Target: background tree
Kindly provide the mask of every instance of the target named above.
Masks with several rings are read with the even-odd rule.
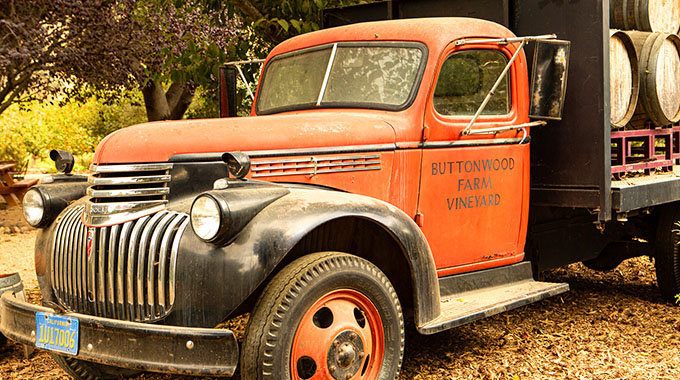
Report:
[[[319,29],[321,22],[321,11],[325,9],[371,2],[367,0],[285,0],[281,1],[269,0],[231,0],[228,10],[242,18],[246,24],[251,27],[256,40],[250,42],[255,42],[258,47],[268,49],[288,38]]]
[[[148,120],[181,119],[192,101],[196,87],[215,88],[217,69],[226,59],[227,46],[237,33],[239,25],[233,18],[229,18],[218,8],[209,8],[191,1],[145,0],[98,0],[100,6],[95,9],[90,8],[72,15],[71,29],[81,37],[74,44],[75,54],[68,58],[67,73],[73,76],[78,94],[87,96],[91,93],[108,98],[114,98],[123,89],[139,87],[143,94]]]
[[[81,100],[94,94],[109,100],[119,97],[126,90],[138,88],[143,92],[148,120],[180,119],[192,101],[196,87],[216,88],[215,79],[218,66],[226,60],[226,49],[238,30],[240,24],[217,7],[206,7],[202,3],[190,1],[147,0],[0,0],[0,113],[11,104],[48,96],[60,92]]]
[[[226,12],[233,17],[237,17],[244,23],[238,38],[238,42],[229,46],[228,55],[234,59],[243,60],[265,58],[274,46],[283,41],[296,35],[318,30],[321,24],[321,11],[325,9],[371,2],[366,0],[232,0],[227,3]],[[248,82],[253,84],[258,82],[260,70],[260,65],[247,65],[242,67]],[[248,114],[252,103],[248,97],[244,87],[239,87],[239,96],[242,100],[239,112],[241,114]],[[220,8],[223,2],[219,0],[203,0],[206,7],[213,8]]]
[[[36,97],[46,96],[58,90],[58,86],[54,85],[64,78],[60,73],[61,62],[73,52],[69,42],[75,36],[68,32],[68,21],[73,3],[59,0],[24,0],[20,1],[0,0],[0,114],[12,104],[27,102]]]

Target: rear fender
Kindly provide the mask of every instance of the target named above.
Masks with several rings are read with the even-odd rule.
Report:
[[[298,242],[320,225],[336,219],[349,217],[362,218],[382,227],[397,243],[410,266],[416,324],[420,326],[437,317],[440,313],[439,291],[435,267],[431,252],[423,234],[411,218],[399,209],[387,203],[368,197],[334,191],[291,188],[290,193],[270,204],[254,217],[228,246],[219,246],[201,241],[189,225],[182,239],[177,264],[177,296],[173,312],[168,318],[167,323],[179,323],[190,326],[214,326],[232,312],[256,290]]]

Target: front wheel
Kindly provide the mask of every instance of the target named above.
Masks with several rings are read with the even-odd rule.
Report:
[[[288,380],[325,379],[348,380],[352,379],[393,380],[398,376],[404,349],[404,328],[400,304],[395,291],[388,279],[375,265],[359,257],[338,252],[322,252],[298,259],[279,272],[267,286],[254,309],[246,332],[241,360],[241,375],[243,380],[282,379]]]

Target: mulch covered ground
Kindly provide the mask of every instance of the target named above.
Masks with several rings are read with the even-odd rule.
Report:
[[[400,379],[603,379],[663,379],[680,380],[680,309],[662,301],[656,288],[653,264],[645,257],[627,260],[614,271],[603,273],[591,271],[578,263],[546,274],[546,281],[568,282],[573,290],[563,295],[432,336],[420,336],[413,327],[408,328],[405,358]],[[10,344],[0,350],[0,379],[59,379],[67,377],[45,352],[36,351],[26,360],[22,346]],[[30,284],[35,284],[28,274],[32,265],[34,232],[2,228],[0,232],[0,269],[15,268],[22,270],[22,277]],[[21,224],[7,214],[16,213],[0,206],[0,227]],[[242,318],[231,323],[240,339],[247,319]],[[179,378],[167,375],[143,374],[137,378],[161,380]],[[33,285],[28,292],[29,299],[38,302],[39,291]]]

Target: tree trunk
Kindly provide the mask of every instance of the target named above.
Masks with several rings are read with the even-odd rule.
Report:
[[[148,121],[177,120],[182,119],[193,99],[193,91],[189,88],[185,82],[173,82],[167,92],[163,89],[163,85],[150,81],[142,88],[142,90]]]
[[[167,120],[169,116],[169,108],[162,85],[154,83],[153,81],[149,81],[142,89],[142,90],[148,121],[152,121]]]

